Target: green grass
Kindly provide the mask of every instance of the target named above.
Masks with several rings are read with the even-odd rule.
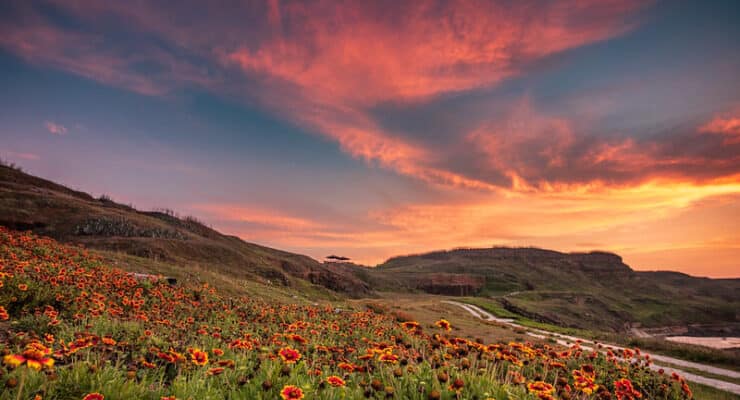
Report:
[[[740,396],[708,386],[694,383],[692,383],[691,386],[694,395],[694,399],[701,400],[740,400]]]
[[[532,328],[594,340],[602,341],[630,347],[637,347],[658,354],[736,371],[740,371],[740,350],[721,350],[692,345],[670,342],[661,339],[643,338],[635,338],[623,335],[582,329],[561,327],[556,325],[533,321],[527,318],[504,309],[495,299],[488,299],[470,297],[461,299],[461,301],[476,305],[498,317],[515,319],[518,324]]]
[[[710,373],[705,371],[672,364],[663,362],[656,363],[656,365],[669,367],[679,369],[684,371],[690,373],[708,378],[719,380],[736,384],[740,385],[740,378],[734,378],[723,375],[719,375]]]
[[[626,340],[622,340],[623,344],[630,346],[637,347],[660,354],[698,363],[707,364],[736,371],[740,371],[740,350],[723,350],[666,341],[665,340],[648,338],[631,338]]]

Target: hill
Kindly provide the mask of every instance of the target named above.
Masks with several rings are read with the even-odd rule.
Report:
[[[411,290],[458,296],[475,296],[491,299],[509,311],[538,321],[564,326],[621,332],[636,328],[659,328],[692,329],[696,332],[715,330],[723,331],[725,335],[739,334],[740,280],[699,278],[675,272],[636,272],[626,265],[618,255],[602,252],[578,253],[565,253],[534,248],[490,248],[486,249],[461,249],[392,258],[375,268],[359,275],[375,288],[394,291]]]
[[[145,272],[166,266],[165,272],[180,278],[199,280],[199,272],[210,271],[241,280],[253,280],[267,284],[319,291],[326,289],[355,296],[365,295],[370,291],[364,282],[338,268],[322,264],[312,258],[246,242],[234,236],[223,235],[191,217],[178,218],[172,212],[140,211],[130,206],[117,203],[106,197],[95,198],[88,194],[25,173],[15,168],[0,165],[0,225],[17,230],[30,230],[38,234],[48,236],[65,243],[81,244],[89,248],[105,251],[107,256],[132,268],[140,267]]]

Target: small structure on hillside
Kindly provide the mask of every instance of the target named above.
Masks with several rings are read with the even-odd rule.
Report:
[[[326,257],[326,262],[349,262],[351,259],[347,257],[334,255],[330,255]]]

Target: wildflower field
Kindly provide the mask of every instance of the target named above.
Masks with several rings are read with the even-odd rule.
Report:
[[[107,267],[100,259],[82,248],[60,245],[51,239],[0,229],[0,350],[3,364],[0,370],[0,399],[317,399],[576,399],[691,399],[690,387],[679,377],[649,371],[649,360],[637,350],[616,353],[584,351],[576,344],[570,348],[528,343],[485,343],[452,335],[451,323],[443,319],[429,326],[363,310],[337,312],[334,308],[265,303],[258,299],[227,297],[208,285],[171,285],[162,279],[139,279],[126,271]]]

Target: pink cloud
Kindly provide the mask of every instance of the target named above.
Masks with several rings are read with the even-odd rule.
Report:
[[[698,132],[708,134],[723,135],[723,143],[727,145],[736,144],[740,144],[740,117],[732,115],[727,115],[723,116],[717,116],[703,125],[699,127]]]
[[[284,213],[262,207],[251,206],[232,204],[210,204],[197,204],[190,206],[195,210],[205,214],[211,218],[236,222],[256,224],[272,229],[281,230],[293,230],[316,229],[322,226],[320,223],[309,219],[288,215]]]
[[[27,61],[64,70],[110,86],[126,89],[143,95],[154,96],[162,96],[177,88],[187,84],[206,85],[210,84],[211,80],[207,73],[192,63],[184,61],[172,53],[145,41],[140,42],[135,50],[118,47],[115,41],[101,32],[105,32],[104,19],[110,12],[121,12],[120,18],[131,18],[132,14],[127,14],[114,7],[107,9],[102,5],[90,3],[66,2],[58,4],[60,8],[78,15],[97,28],[89,31],[78,31],[56,25],[42,15],[29,4],[22,5],[23,17],[15,24],[9,24],[0,29],[0,47],[15,53]],[[137,72],[137,66],[146,64],[158,66],[158,72]]]
[[[64,126],[60,124],[53,122],[49,121],[45,121],[44,125],[49,133],[60,136],[66,134],[69,130]]]
[[[323,102],[333,102],[371,104],[377,101],[415,99],[491,85],[519,72],[525,63],[574,47],[615,36],[630,28],[625,18],[638,7],[638,2],[568,2],[557,5],[548,4],[533,7],[525,1],[507,4],[477,1],[452,1],[441,4],[429,1],[401,3],[392,9],[393,14],[372,2],[313,3],[290,2],[279,9],[280,20],[296,22],[291,35],[278,31],[256,46],[250,45],[223,51],[224,60],[236,64],[249,73],[257,73],[292,83]],[[592,19],[589,23],[575,21]]]
[[[36,161],[41,159],[41,157],[37,154],[33,153],[21,152],[17,152],[7,151],[3,153],[9,158],[14,159],[18,159],[30,161]]]
[[[445,167],[438,162],[445,157],[440,151],[381,128],[365,110],[378,103],[425,101],[432,97],[495,85],[505,79],[519,74],[531,63],[564,50],[616,36],[631,28],[628,18],[640,5],[636,2],[580,2],[532,7],[525,2],[507,4],[453,1],[442,4],[422,1],[401,4],[392,16],[372,3],[288,3],[279,8],[280,21],[298,23],[289,34],[283,29],[274,31],[264,41],[231,49],[221,48],[217,53],[225,64],[238,66],[247,76],[259,76],[266,88],[259,99],[268,107],[338,142],[342,150],[356,157],[433,184],[488,190],[497,190],[495,185]],[[552,163],[557,163],[557,148],[549,148]]]
[[[667,167],[698,163],[707,157],[667,157],[660,143],[611,138],[587,140],[565,118],[538,115],[537,109],[515,109],[506,127],[498,121],[485,121],[472,132],[457,132],[471,151],[470,158],[485,156],[477,173],[448,166],[448,149],[434,147],[383,127],[368,110],[377,104],[423,102],[437,97],[496,85],[506,79],[526,72],[530,66],[553,54],[620,35],[633,27],[632,17],[645,3],[636,1],[571,1],[556,3],[453,1],[440,4],[432,1],[401,3],[389,8],[373,2],[271,2],[236,5],[237,14],[256,17],[247,27],[231,12],[198,13],[195,7],[181,7],[171,12],[146,2],[126,7],[116,3],[59,2],[56,6],[97,29],[74,31],[55,25],[37,12],[29,12],[23,24],[4,30],[0,45],[33,62],[44,63],[117,87],[148,95],[164,95],[181,86],[196,85],[227,95],[237,95],[337,142],[342,151],[365,161],[432,184],[492,191],[508,184],[522,189],[564,183],[569,167],[584,174],[571,179],[578,183],[598,179],[581,170],[589,165],[617,180],[632,179],[638,169],[657,174]],[[132,28],[132,35],[153,35],[168,46],[158,46],[144,40],[133,53],[99,32],[113,22]],[[141,73],[138,65],[155,65],[154,72]]]

